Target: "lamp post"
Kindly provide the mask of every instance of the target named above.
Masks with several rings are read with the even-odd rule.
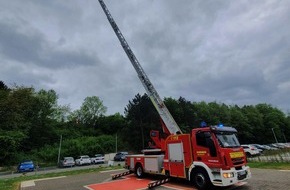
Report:
[[[62,138],[62,134],[60,137],[60,141],[58,155],[58,162],[57,162],[59,165],[60,158],[61,148]]]
[[[284,130],[281,130],[282,134],[284,138],[285,143],[287,143],[286,136],[285,138]]]
[[[118,145],[117,140],[118,142],[117,132],[116,134],[116,146],[115,144],[116,147],[115,148],[116,150],[115,150],[117,154],[117,150]]]
[[[276,143],[278,143],[275,133],[273,127],[272,130]]]

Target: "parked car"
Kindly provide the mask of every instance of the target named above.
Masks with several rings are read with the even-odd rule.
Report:
[[[26,161],[23,161],[20,163],[19,164],[17,167],[17,172],[31,172],[35,170],[35,166],[33,162],[34,161],[28,160],[24,160]]]
[[[267,145],[261,145],[264,149],[265,150],[271,150],[271,147]]]
[[[278,150],[280,148],[274,144],[268,144],[269,147],[271,147],[271,150]]]
[[[127,154],[128,156],[128,152],[117,152],[114,158],[114,161],[124,161],[126,156]]]
[[[91,163],[94,164],[100,164],[104,163],[105,159],[104,161],[104,155],[102,154],[97,154],[93,157],[91,157]]]
[[[258,149],[259,152],[262,153],[264,153],[262,152],[266,149],[261,145],[257,144],[249,144],[251,145]]]
[[[261,149],[263,152],[263,150],[267,150],[263,145],[257,144],[250,144],[256,147],[257,149]]]
[[[245,152],[247,157],[249,157],[256,156],[260,154],[260,152],[255,146],[251,145],[241,145],[243,148]]]
[[[282,143],[285,147],[286,148],[290,148],[290,143]]]
[[[91,164],[91,160],[89,156],[87,155],[81,155],[83,156],[79,156],[75,161],[75,164],[80,166],[81,165],[90,165]]]
[[[75,161],[73,157],[64,157],[62,158],[64,159],[60,160],[59,165],[59,167],[74,167],[75,165]]]
[[[286,144],[282,143],[275,143],[276,146],[281,149],[287,148]]]

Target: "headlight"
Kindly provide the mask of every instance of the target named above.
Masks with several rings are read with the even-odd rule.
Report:
[[[234,177],[234,173],[230,172],[232,173],[223,173],[223,177],[226,178],[233,178]]]

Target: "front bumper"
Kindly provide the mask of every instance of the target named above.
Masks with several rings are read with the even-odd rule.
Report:
[[[250,169],[248,166],[243,166],[242,169],[238,170],[237,170],[234,168],[233,168],[229,170],[220,170],[219,174],[213,174],[213,179],[212,181],[213,185],[218,186],[228,186],[236,184],[240,182],[243,182],[251,178],[251,174]]]
[[[29,172],[34,171],[34,168],[18,168],[18,172]]]

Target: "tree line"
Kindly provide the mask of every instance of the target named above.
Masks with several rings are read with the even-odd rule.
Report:
[[[58,105],[58,94],[53,90],[41,90],[37,91],[32,87],[19,86],[15,85],[9,88],[4,82],[0,81],[0,162],[3,166],[7,164],[12,165],[24,159],[32,159],[40,163],[57,163],[60,140],[61,142],[61,156],[71,156],[76,157],[83,154],[93,155],[97,153],[108,153],[118,151],[125,151],[138,152],[146,146],[149,140],[149,131],[152,129],[157,130],[161,130],[160,118],[149,98],[146,94],[142,95],[138,94],[131,100],[128,103],[124,109],[124,114],[117,113],[112,115],[106,115],[106,108],[101,100],[96,96],[89,97],[85,98],[80,108],[72,111],[68,105]],[[290,116],[285,114],[279,109],[265,103],[254,105],[237,106],[214,102],[191,102],[182,97],[175,99],[170,97],[163,100],[179,126],[184,133],[189,132],[194,128],[199,127],[201,122],[205,122],[209,125],[215,125],[222,123],[225,125],[235,127],[238,131],[238,137],[241,143],[257,143],[266,144],[275,142],[273,131],[279,142],[286,142],[290,137]]]

